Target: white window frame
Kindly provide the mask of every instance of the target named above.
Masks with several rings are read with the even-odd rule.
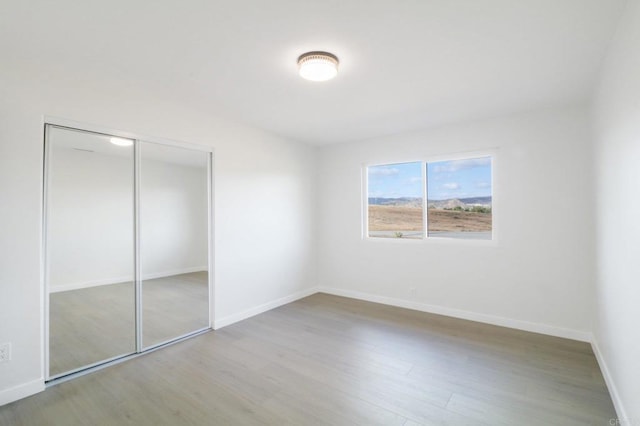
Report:
[[[361,236],[363,241],[379,243],[438,244],[447,244],[481,246],[498,246],[498,230],[500,207],[496,188],[499,152],[497,148],[483,150],[459,152],[457,153],[420,156],[384,161],[375,161],[362,164],[361,176],[362,186]],[[492,234],[490,240],[474,239],[465,239],[448,237],[428,236],[427,179],[427,163],[472,159],[490,157],[491,161],[492,216]],[[386,238],[369,236],[368,210],[369,206],[368,185],[368,169],[371,167],[421,162],[422,185],[423,229],[422,238]]]

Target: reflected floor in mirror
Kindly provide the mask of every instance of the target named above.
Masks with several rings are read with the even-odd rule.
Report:
[[[208,273],[204,271],[142,281],[142,290],[143,322],[142,320],[143,347],[147,348],[188,333],[207,327],[209,323],[208,287]]]
[[[134,287],[132,282],[126,282],[54,293],[50,294],[50,375],[53,376],[118,356],[135,352],[135,306]],[[145,348],[208,326],[209,321],[208,300],[208,272],[202,271],[142,281],[143,313],[143,342]]]

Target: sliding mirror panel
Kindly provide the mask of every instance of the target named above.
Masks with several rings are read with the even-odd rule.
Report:
[[[142,339],[143,348],[149,348],[209,327],[209,278],[208,265],[209,201],[209,152],[197,151],[171,146],[140,142],[140,245]]]
[[[53,378],[128,354],[136,352],[135,335],[134,228],[134,156],[133,141],[112,138],[106,135],[47,125],[46,234],[47,287],[49,292],[49,378]]]

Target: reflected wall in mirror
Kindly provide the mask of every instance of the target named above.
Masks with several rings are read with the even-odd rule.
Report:
[[[145,142],[140,142],[140,246],[142,285],[142,342],[144,348],[149,348],[195,331],[209,327],[208,246],[209,212],[209,153]]]
[[[112,144],[109,136],[47,125],[47,150],[48,162],[46,228],[49,301],[49,374],[50,378],[117,357],[135,352],[134,217],[134,158],[133,141],[126,146]]]

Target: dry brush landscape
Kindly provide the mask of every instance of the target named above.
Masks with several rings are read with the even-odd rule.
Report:
[[[423,229],[422,208],[417,207],[382,205],[368,205],[369,231],[419,231]],[[492,214],[467,211],[449,210],[429,208],[428,212],[429,232],[481,232],[492,231]]]

